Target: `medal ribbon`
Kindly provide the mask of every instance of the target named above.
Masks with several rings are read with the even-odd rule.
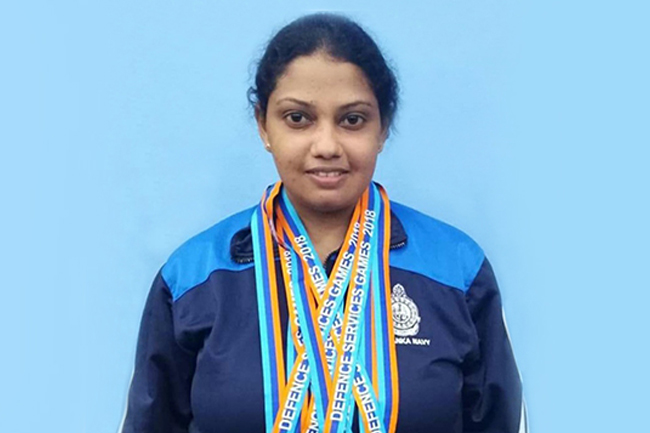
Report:
[[[257,292],[264,391],[265,424],[267,432],[293,432],[298,431],[336,433],[351,431],[352,415],[355,404],[359,410],[360,431],[371,433],[394,433],[396,426],[399,397],[389,278],[390,204],[384,189],[377,184],[371,184],[357,203],[340,252],[329,278],[296,211],[278,182],[266,191],[251,220]],[[279,253],[281,273],[286,293],[289,315],[285,354],[280,324],[276,265],[274,245]],[[290,371],[285,371],[285,355],[287,366],[292,365]]]

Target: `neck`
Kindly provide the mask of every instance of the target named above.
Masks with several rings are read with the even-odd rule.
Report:
[[[313,245],[320,259],[324,263],[330,253],[341,247],[344,240],[354,209],[354,208],[328,213],[317,212],[296,208],[301,220],[307,231]]]

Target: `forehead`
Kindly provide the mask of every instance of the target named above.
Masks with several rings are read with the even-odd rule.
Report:
[[[351,100],[364,100],[376,106],[376,98],[363,71],[353,63],[341,61],[321,53],[308,56],[302,56],[295,59],[288,65],[284,73],[278,80],[275,88],[270,97],[271,101],[289,97],[307,100],[312,103],[345,103]]]

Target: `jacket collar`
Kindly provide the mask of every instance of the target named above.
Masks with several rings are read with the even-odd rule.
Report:
[[[231,239],[230,246],[230,254],[233,261],[240,264],[249,263],[253,261],[253,249],[251,231],[250,225],[235,233]],[[402,224],[396,215],[391,210],[391,225],[390,250],[403,247],[407,241],[407,236]],[[277,257],[277,249],[275,253]]]

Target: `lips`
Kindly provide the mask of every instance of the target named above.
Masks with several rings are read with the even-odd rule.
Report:
[[[312,169],[306,170],[307,175],[318,187],[326,189],[335,189],[340,187],[344,184],[346,177],[349,172],[348,170],[342,168],[330,167],[317,167]]]
[[[348,170],[340,168],[321,168],[317,168],[306,170],[307,173],[313,175],[320,177],[335,177],[343,175],[348,173]]]

